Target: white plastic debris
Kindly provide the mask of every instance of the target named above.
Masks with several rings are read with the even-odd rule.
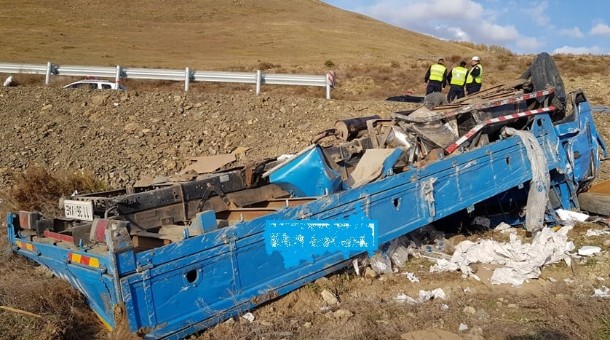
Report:
[[[514,230],[511,225],[508,224],[504,222],[499,223],[494,229],[495,231],[499,231],[503,233],[514,231]]]
[[[290,154],[283,154],[279,156],[278,155],[277,160],[281,162],[281,161],[285,161],[290,159],[294,157],[296,155]]]
[[[586,233],[587,238],[588,237],[599,236],[610,235],[610,230],[591,229],[588,229]]]
[[[413,305],[422,303],[410,297],[403,293],[399,293],[394,299],[396,302],[401,303],[407,303]]]
[[[389,256],[385,254],[381,253],[375,253],[370,259],[370,264],[372,269],[379,274],[391,274],[393,273],[391,264],[391,260]]]
[[[437,288],[430,291],[420,290],[419,293],[419,297],[422,302],[427,301],[433,299],[440,299],[444,300],[446,298],[446,294],[444,292],[441,288]]]
[[[419,278],[413,273],[411,272],[407,272],[405,273],[404,273],[409,281],[413,283],[418,283],[420,282]]]
[[[495,270],[491,278],[491,284],[504,284],[521,285],[528,279],[538,278],[541,273],[541,267],[547,264],[554,263],[564,260],[568,265],[572,262],[568,252],[574,249],[573,243],[567,241],[567,233],[573,227],[565,226],[555,232],[550,228],[543,228],[534,238],[531,243],[523,244],[516,234],[510,234],[510,241],[503,243],[491,240],[483,240],[476,242],[466,240],[458,244],[452,257],[448,260],[437,260],[437,263],[430,268],[430,272],[462,271],[465,275],[475,277],[472,269],[469,265],[473,263],[485,263],[503,265]]]
[[[355,272],[357,276],[360,276],[360,272],[359,263],[358,259],[354,259],[352,262],[353,267]]]
[[[461,322],[458,329],[460,332],[464,332],[464,331],[468,330],[468,326],[466,324],[462,323]]]
[[[592,256],[597,253],[601,252],[601,248],[597,246],[582,246],[578,251],[578,255],[583,256]]]
[[[8,77],[7,77],[3,84],[3,87],[7,87],[12,85],[13,81],[13,77],[12,75]]]
[[[449,306],[446,304],[442,304],[440,308],[441,308],[442,311],[447,311],[449,310]]]
[[[476,216],[473,220],[472,224],[482,226],[486,228],[490,228],[491,224],[491,222],[489,218],[481,216]]]
[[[254,321],[255,317],[251,312],[249,312],[245,314],[241,317],[243,318],[251,323]]]
[[[526,152],[531,168],[532,177],[529,188],[526,208],[525,225],[528,231],[536,231],[541,230],[544,226],[544,220],[548,199],[548,195],[550,188],[550,176],[548,170],[546,155],[538,141],[532,132],[523,130],[518,130],[508,127],[503,131],[508,135],[515,135],[519,137],[526,148]]]
[[[564,221],[569,222],[582,222],[586,221],[589,217],[589,215],[583,213],[572,211],[561,209],[557,209],[556,212],[559,218]]]
[[[608,287],[604,286],[602,286],[602,287],[598,289],[594,289],[594,292],[593,297],[605,298],[609,298],[610,296],[610,290]]]
[[[430,291],[420,290],[419,295],[417,299],[410,297],[403,293],[398,294],[394,299],[397,303],[406,303],[414,305],[417,304],[421,304],[429,300],[434,299],[440,299],[444,300],[446,298],[446,294],[444,292],[441,288],[437,288]]]
[[[409,250],[403,245],[399,243],[399,240],[394,240],[390,245],[388,252],[391,260],[394,265],[400,268],[404,267],[406,262],[408,261],[409,255]]]

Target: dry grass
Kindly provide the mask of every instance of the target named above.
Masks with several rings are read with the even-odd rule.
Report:
[[[0,198],[2,202],[0,210],[3,216],[9,211],[27,210],[30,211],[39,211],[45,214],[56,214],[61,212],[58,206],[58,201],[60,197],[69,195],[78,190],[80,192],[90,192],[107,190],[109,186],[94,178],[92,174],[84,173],[51,173],[42,167],[34,166],[27,169],[22,173],[13,173],[11,182],[14,184],[6,193],[0,193]]]
[[[42,318],[35,317],[0,309],[0,338],[5,339],[78,339],[91,338],[102,330],[96,316],[88,307],[84,298],[72,287],[68,283],[56,278],[51,278],[42,271],[36,270],[34,264],[23,258],[9,255],[6,233],[3,229],[0,233],[0,246],[2,250],[0,257],[1,264],[0,269],[0,305],[14,308],[37,314]]]
[[[318,1],[302,0],[285,1],[279,0],[253,1],[180,0],[170,3],[159,0],[138,0],[126,2],[115,0],[94,3],[84,0],[66,1],[54,0],[25,0],[18,5],[3,6],[3,21],[0,32],[3,38],[3,48],[0,53],[1,61],[44,63],[49,60],[60,64],[113,65],[183,68],[188,66],[194,69],[223,69],[235,65],[257,66],[261,62],[285,66],[309,64],[322,66],[330,59],[335,65],[396,60],[400,62],[412,55],[417,55],[425,58],[452,53],[471,53],[469,47],[452,42],[444,42],[425,35],[407,31],[351,12],[341,10]]]
[[[84,298],[72,287],[67,282],[50,276],[42,270],[35,270],[35,265],[24,258],[10,255],[6,232],[3,228],[0,234],[0,263],[0,305],[15,308],[40,315],[41,319],[0,309],[0,337],[6,339],[76,339],[91,338],[102,330],[99,322],[93,312],[87,306]],[[53,213],[58,211],[57,203],[60,196],[70,194],[75,190],[86,190],[90,191],[107,189],[108,186],[96,180],[90,174],[62,174],[50,173],[41,167],[31,167],[22,173],[13,173],[13,187],[1,194],[0,213],[4,217],[8,211],[27,210],[36,210],[46,213]]]

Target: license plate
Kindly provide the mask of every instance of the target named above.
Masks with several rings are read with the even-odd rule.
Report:
[[[64,209],[66,218],[72,218],[82,220],[93,221],[93,206],[91,201],[64,200]]]

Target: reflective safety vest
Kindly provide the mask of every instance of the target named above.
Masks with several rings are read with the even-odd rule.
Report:
[[[478,66],[479,70],[480,70],[479,75],[479,76],[473,78],[470,72],[468,73],[466,81],[466,84],[471,84],[475,83],[480,84],[482,83],[482,76],[483,72],[482,67],[480,64],[478,64],[474,67]]]
[[[446,71],[446,67],[440,64],[433,64],[430,69],[430,73],[429,80],[432,80],[442,82]]]
[[[465,67],[458,66],[453,68],[451,74],[451,80],[450,84],[453,85],[462,86],[465,84],[466,78],[468,71]]]

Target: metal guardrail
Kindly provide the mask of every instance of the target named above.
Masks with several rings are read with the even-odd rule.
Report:
[[[277,74],[267,74],[259,70],[254,73],[242,72],[197,71],[187,68],[181,70],[137,68],[124,68],[118,65],[114,67],[81,66],[71,65],[57,65],[47,61],[47,65],[30,64],[0,63],[0,73],[7,73],[11,74],[20,73],[45,75],[45,84],[49,85],[51,75],[82,77],[90,77],[113,78],[117,84],[124,78],[136,79],[182,81],[186,84],[184,88],[188,93],[191,81],[200,82],[212,82],[256,84],[256,95],[260,94],[262,84],[277,85],[317,86],[326,88],[326,98],[331,99],[331,89],[335,84],[335,77],[334,72],[330,72],[325,75]]]

